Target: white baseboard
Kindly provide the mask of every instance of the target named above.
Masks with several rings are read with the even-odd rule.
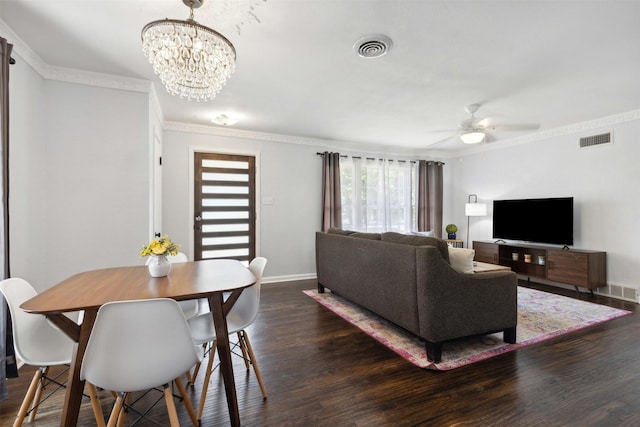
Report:
[[[314,273],[310,273],[306,274],[293,275],[281,276],[275,276],[267,277],[263,278],[262,282],[263,284],[283,282],[303,280],[309,280],[316,279],[317,275]]]

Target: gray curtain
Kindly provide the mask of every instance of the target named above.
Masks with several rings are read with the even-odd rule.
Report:
[[[322,224],[322,231],[327,231],[330,227],[342,228],[342,213],[340,183],[340,157],[339,153],[333,153],[325,152],[321,154],[323,159],[322,174],[322,193],[323,201]]]
[[[433,230],[436,236],[442,238],[443,185],[443,163],[439,162],[420,160],[418,168],[418,231],[429,231]]]
[[[0,176],[1,181],[0,186],[2,193],[1,215],[3,219],[0,229],[0,281],[9,277],[8,208],[8,175],[9,119],[9,66],[13,61],[11,57],[12,45],[7,43],[6,39],[0,38],[0,117],[0,163],[1,167]],[[6,303],[3,299],[0,303],[0,401],[7,399],[6,377],[17,375],[10,325],[10,320]]]

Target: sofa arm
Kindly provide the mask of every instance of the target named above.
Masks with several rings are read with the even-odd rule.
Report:
[[[433,342],[439,342],[455,338],[477,334],[502,331],[517,326],[517,275],[510,271],[499,271],[474,274],[461,274],[454,270],[433,248],[421,247],[417,252],[417,295],[420,330],[421,337]]]

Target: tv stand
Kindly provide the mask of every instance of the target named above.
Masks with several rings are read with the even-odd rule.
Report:
[[[515,243],[502,243],[483,241],[473,241],[473,247],[476,261],[495,264],[510,267],[512,271],[530,278],[538,278],[560,283],[581,287],[591,290],[602,287],[606,287],[606,252],[564,248],[559,248],[544,246]]]

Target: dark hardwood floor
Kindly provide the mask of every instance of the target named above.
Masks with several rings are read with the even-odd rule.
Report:
[[[264,402],[253,373],[247,374],[241,359],[234,357],[237,391],[242,423],[247,426],[593,426],[640,426],[640,320],[636,304],[542,285],[532,285],[537,288],[633,311],[632,315],[620,318],[456,370],[441,373],[417,368],[306,296],[300,291],[317,287],[314,280],[264,285],[260,315],[249,331],[269,396]],[[202,426],[228,425],[228,414],[220,376],[217,372],[212,378]],[[10,399],[0,403],[0,426],[11,425],[32,375],[32,368],[23,368],[19,379],[9,379]],[[58,426],[60,418],[60,397],[44,404],[36,421],[24,425],[41,427]],[[79,426],[95,425],[88,399],[81,409]],[[160,403],[152,412],[160,425],[168,425],[164,404]],[[192,425],[183,406],[178,403],[181,425]],[[111,402],[108,394],[103,394],[103,410],[107,416]],[[192,400],[196,406],[201,383],[197,382]],[[145,420],[140,426],[154,425]]]

